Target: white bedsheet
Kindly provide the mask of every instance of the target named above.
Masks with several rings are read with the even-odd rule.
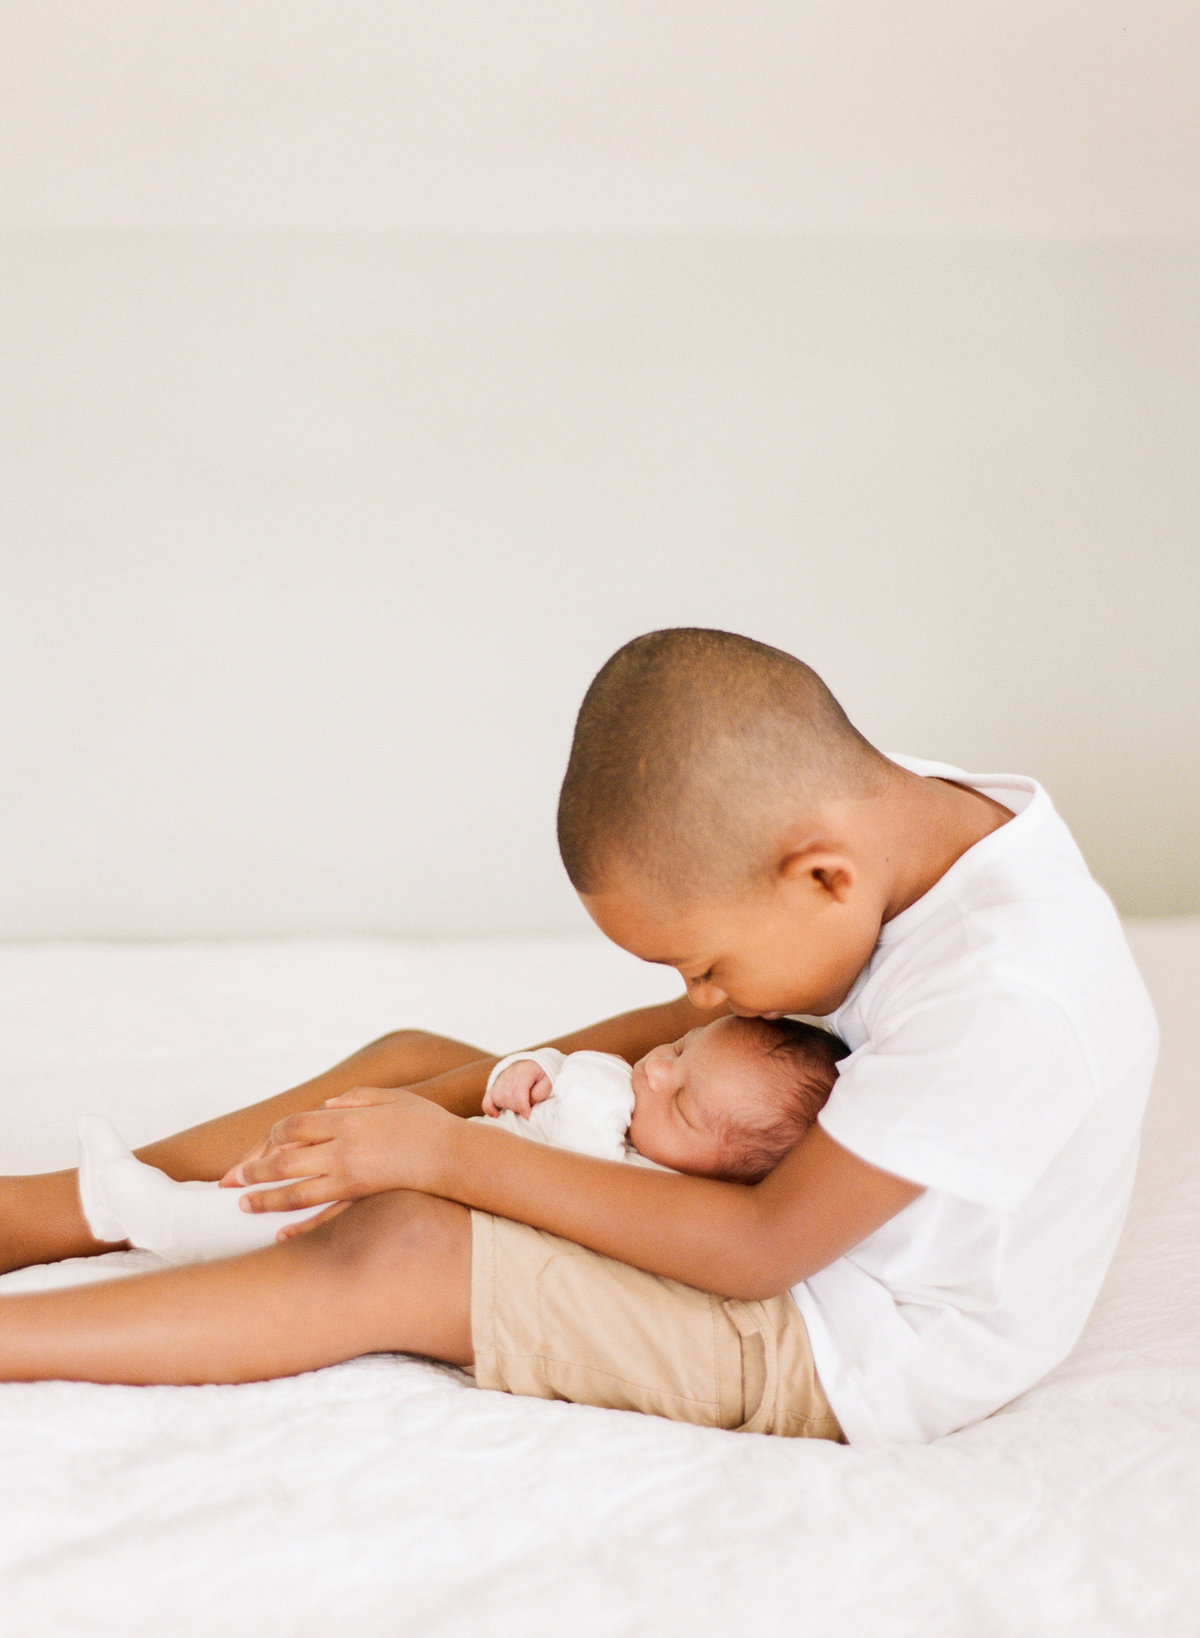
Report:
[[[985,1423],[927,1447],[860,1450],[697,1430],[656,1419],[480,1392],[458,1371],[386,1355],[280,1382],[237,1387],[135,1388],[59,1383],[0,1387],[0,1631],[23,1637],[182,1638],[234,1630],[266,1638],[337,1634],[472,1638],[754,1633],[836,1638],[1196,1638],[1200,1615],[1200,920],[1135,924],[1130,931],[1160,1013],[1165,1038],[1135,1203],[1112,1274],[1080,1346],[1051,1378]],[[629,963],[595,938],[424,944],[370,940],[147,947],[50,946],[0,950],[0,1167],[13,1171],[71,1163],[73,1117],[89,1109],[109,1114],[134,1143],[279,1088],[389,1028],[419,1023],[500,1049],[672,991],[671,977]],[[154,1264],[141,1253],[9,1275],[0,1292]]]

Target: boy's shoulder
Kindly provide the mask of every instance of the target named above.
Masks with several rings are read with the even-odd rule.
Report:
[[[1059,1016],[1093,1070],[1113,1054],[1126,1063],[1154,1042],[1156,1031],[1152,1009],[1112,901],[1091,875],[1075,841],[1044,788],[1031,777],[1005,774],[973,774],[946,764],[895,757],[912,771],[969,785],[1011,809],[1013,818],[966,851],[924,896],[884,925],[871,961],[832,1022],[847,1039],[875,1035],[907,1013],[945,1006],[959,1016],[1003,1002],[1015,1017],[1045,1022]]]
[[[896,1174],[1002,1210],[1014,1210],[1068,1139],[1102,1104],[1114,1111],[1116,1143],[1127,1143],[1140,1119],[1158,1042],[1153,1011],[1112,903],[1091,876],[1069,832],[1037,781],[1011,776],[981,776],[905,759],[915,770],[973,785],[1012,808],[1015,816],[962,855],[928,893],[886,924],[868,966],[830,1022],[851,1048],[820,1121],[852,1153]]]
[[[920,899],[891,919],[881,930],[878,947],[917,950],[933,936],[960,940],[973,948],[1007,945],[1014,960],[1034,970],[1060,965],[1062,951],[1071,946],[1092,965],[1114,960],[1122,963],[1128,954],[1118,915],[1110,898],[1090,872],[1077,843],[1044,788],[1032,777],[1006,774],[975,774],[943,764],[896,758],[918,773],[949,779],[982,792],[1010,810],[1013,817],[966,850]]]

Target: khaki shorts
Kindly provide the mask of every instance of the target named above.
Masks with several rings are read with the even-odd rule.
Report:
[[[649,1274],[527,1225],[472,1210],[472,1324],[478,1385],[518,1394],[652,1414],[709,1427],[839,1440],[843,1437],[816,1374],[804,1321],[788,1293],[759,1303],[725,1299],[661,1276]]]

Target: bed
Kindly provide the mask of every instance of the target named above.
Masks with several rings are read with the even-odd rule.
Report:
[[[984,1423],[926,1447],[846,1448],[687,1428],[658,1419],[484,1393],[459,1371],[402,1356],[377,1356],[284,1381],[233,1387],[143,1388],[54,1383],[0,1387],[0,1630],[27,1638],[186,1638],[236,1629],[263,1638],[396,1638],[777,1634],[822,1638],[1046,1638],[1196,1638],[1200,1613],[1200,918],[1130,924],[1129,934],[1159,1010],[1164,1041],[1133,1208],[1114,1267],[1081,1343],[1050,1378]],[[297,1081],[386,1029],[415,1023],[500,1049],[672,993],[672,979],[584,936],[424,943],[369,939],[143,946],[51,945],[0,948],[2,1168],[17,1172],[71,1164],[76,1115],[104,1112],[136,1143]],[[119,1274],[154,1264],[149,1254],[122,1253],[5,1276],[0,1292]]]

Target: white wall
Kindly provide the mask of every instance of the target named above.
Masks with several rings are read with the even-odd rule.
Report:
[[[1036,773],[1048,783],[1121,906],[1141,913],[1200,909],[1197,506],[1199,247],[1151,235],[1195,230],[1180,108],[1193,15],[1179,8],[866,6],[604,8],[578,6],[41,4],[0,12],[0,114],[16,131],[0,181],[0,937],[189,936],[363,929],[432,932],[574,927],[581,919],[553,852],[553,804],[579,694],[612,647],[656,624],[718,623],[797,650],[821,669],[864,730],[884,746]]]
[[[1200,149],[1195,141],[1200,8],[1178,0],[622,0],[53,0],[7,0],[0,13],[0,218],[15,228],[122,227],[466,231],[647,231],[1170,236],[1200,232]]]

